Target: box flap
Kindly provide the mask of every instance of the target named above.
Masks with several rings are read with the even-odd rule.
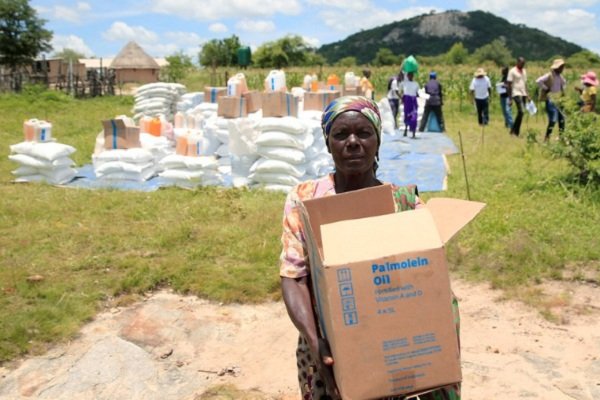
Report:
[[[447,198],[432,198],[427,203],[426,207],[431,213],[434,219],[441,239],[445,243],[449,240],[469,222],[485,207],[485,203],[457,199]]]
[[[362,218],[393,213],[395,212],[395,206],[390,184],[375,187],[309,200],[303,202],[305,208],[308,214],[310,223],[316,244],[322,258],[323,250],[320,226],[324,224],[345,220]]]
[[[397,213],[360,219],[343,221],[321,225],[324,265],[339,265],[379,258],[406,252],[435,249],[443,246],[434,220],[430,212],[426,209]]]

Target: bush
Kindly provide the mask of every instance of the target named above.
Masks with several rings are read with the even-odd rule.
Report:
[[[590,112],[584,113],[579,110],[578,106],[571,101],[565,101],[560,104],[565,111],[566,117],[566,128],[560,137],[559,141],[550,146],[551,153],[554,157],[565,158],[575,169],[576,177],[579,182],[583,184],[591,184],[596,186],[600,186],[600,115]]]

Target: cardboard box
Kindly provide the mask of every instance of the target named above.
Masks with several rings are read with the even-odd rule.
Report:
[[[359,96],[363,96],[364,94],[361,87],[359,86],[357,87],[352,87],[344,88],[343,95],[346,96],[350,95]]]
[[[242,96],[225,96],[218,98],[218,104],[217,115],[226,118],[238,118],[247,117],[247,110],[246,99]]]
[[[246,99],[246,107],[247,113],[254,113],[262,108],[261,95],[260,91],[250,91],[241,95]]]
[[[395,214],[391,186],[385,185],[378,187],[306,201],[299,206],[307,240],[313,286],[322,334],[329,342],[334,360],[334,373],[342,398],[350,400],[372,399],[390,396],[423,393],[436,388],[461,381],[460,356],[451,303],[452,299],[444,244],[483,208],[485,204],[453,199],[431,199],[424,208]]]
[[[323,111],[328,104],[336,98],[340,97],[340,91],[320,91],[318,92],[304,92],[304,110],[314,110]]]
[[[139,127],[129,124],[129,122],[122,119],[113,119],[102,121],[104,132],[104,149],[122,149],[137,148],[141,147],[140,138],[140,131]]]
[[[208,103],[217,103],[219,97],[226,96],[227,94],[227,87],[205,87],[204,92],[204,101]]]
[[[263,113],[263,117],[280,117],[289,116],[298,117],[298,99],[289,93],[277,92],[263,92],[261,95],[261,100]]]

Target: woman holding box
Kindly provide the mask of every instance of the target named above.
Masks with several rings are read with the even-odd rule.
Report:
[[[326,144],[335,164],[335,172],[316,180],[304,182],[296,186],[288,196],[284,208],[281,262],[280,271],[283,296],[289,316],[300,333],[297,350],[298,375],[303,400],[321,400],[339,398],[332,370],[333,360],[326,342],[320,336],[310,278],[310,269],[304,232],[296,204],[302,201],[382,185],[376,176],[378,153],[381,141],[381,118],[376,102],[361,96],[347,96],[336,99],[325,108],[322,119],[322,126]],[[397,212],[415,209],[421,206],[415,186],[398,187],[392,186]],[[453,385],[422,395],[420,399],[460,399],[460,385]],[[454,299],[453,306],[458,331],[458,307]]]

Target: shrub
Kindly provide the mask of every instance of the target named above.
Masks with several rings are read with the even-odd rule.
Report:
[[[550,146],[551,154],[555,157],[565,158],[575,169],[576,177],[579,182],[583,184],[591,184],[600,186],[600,115],[591,112],[583,113],[573,101],[568,100],[560,103],[566,115],[566,129],[561,135],[559,141]]]

